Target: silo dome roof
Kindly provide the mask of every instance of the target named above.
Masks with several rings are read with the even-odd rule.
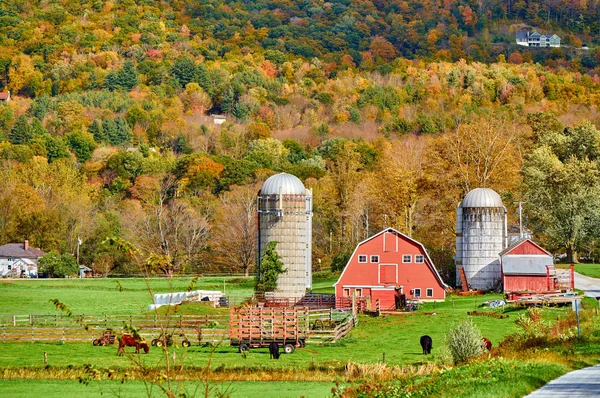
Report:
[[[305,195],[305,188],[300,179],[293,175],[286,173],[279,173],[268,178],[263,184],[260,191],[260,195],[272,195],[279,194],[281,189],[281,193],[285,195]]]
[[[493,190],[489,188],[476,188],[468,193],[464,198],[460,205],[460,206],[464,208],[485,207],[504,207],[501,198],[498,193]]]

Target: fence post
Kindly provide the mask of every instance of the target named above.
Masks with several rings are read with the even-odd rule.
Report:
[[[16,326],[16,315],[13,314],[12,316],[13,320],[13,326]]]
[[[379,316],[381,315],[380,304],[380,299],[376,299],[376,307],[377,315]]]

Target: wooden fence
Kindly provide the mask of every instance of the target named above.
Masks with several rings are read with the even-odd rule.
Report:
[[[229,344],[230,332],[230,315],[180,315],[174,316],[138,315],[75,315],[70,317],[57,314],[29,314],[27,315],[0,315],[0,342],[33,342],[38,341],[53,342],[90,342],[94,339],[100,337],[103,331],[110,328],[119,333],[126,327],[135,327],[140,335],[148,341],[159,337],[163,331],[174,334],[175,343],[184,338],[193,343],[214,343],[221,342]],[[345,309],[322,309],[298,311],[297,324],[298,333],[306,336],[306,342],[314,344],[334,342],[345,336],[357,323],[357,318],[350,307]]]

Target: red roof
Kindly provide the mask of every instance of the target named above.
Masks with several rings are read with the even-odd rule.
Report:
[[[10,92],[0,92],[0,100],[7,100],[10,96]]]

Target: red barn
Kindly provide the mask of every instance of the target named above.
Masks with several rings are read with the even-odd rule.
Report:
[[[553,258],[551,254],[529,239],[525,239],[517,242],[500,253],[500,258],[502,274],[502,279],[505,292],[545,292],[555,290],[559,287],[555,286],[555,280],[556,276],[553,264]]]
[[[380,309],[396,309],[396,297],[403,294],[409,299],[417,299],[427,301],[444,301],[446,292],[446,287],[423,245],[415,240],[391,228],[388,228],[358,244],[339,279],[334,285],[336,292],[336,298],[339,303],[341,298],[354,296],[363,297],[369,297],[373,306],[379,299]]]

